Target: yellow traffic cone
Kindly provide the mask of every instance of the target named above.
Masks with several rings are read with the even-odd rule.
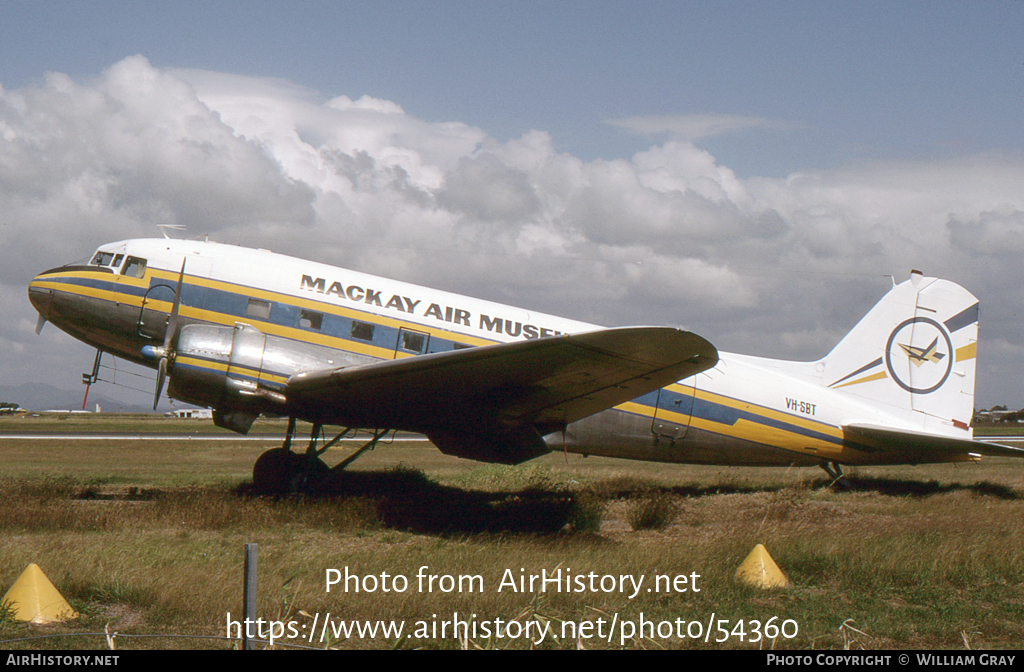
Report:
[[[735,575],[735,579],[756,587],[764,588],[789,587],[790,582],[771,557],[765,547],[758,543],[738,568]]]
[[[32,562],[0,601],[0,605],[9,607],[15,620],[43,624],[65,621],[75,618],[79,615],[65,600],[36,564]]]

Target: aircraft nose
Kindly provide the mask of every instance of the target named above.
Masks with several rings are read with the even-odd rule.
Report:
[[[48,320],[53,301],[52,290],[42,286],[42,274],[34,278],[30,283],[28,289],[28,296],[30,301],[39,314],[39,315]]]

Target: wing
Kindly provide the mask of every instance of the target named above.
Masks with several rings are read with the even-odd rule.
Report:
[[[579,419],[637,397],[716,365],[717,350],[703,338],[685,331],[661,327],[630,327],[474,348],[297,375],[288,380],[286,394],[289,401],[300,407],[302,416],[337,425],[406,429],[426,433],[440,449],[459,455],[502,462],[520,461],[519,449],[530,457],[547,450],[540,437]]]
[[[958,456],[981,455],[1008,457],[1024,457],[1024,449],[998,444],[910,431],[864,424],[843,425],[844,438],[852,442],[856,448],[861,448],[873,453],[884,452],[898,453],[899,461],[913,463],[917,461],[923,463],[941,461],[935,459],[936,454],[947,454],[951,462]]]

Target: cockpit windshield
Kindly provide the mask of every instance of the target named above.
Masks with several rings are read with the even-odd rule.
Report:
[[[107,252],[97,251],[90,263],[90,265],[105,267],[112,267],[115,271],[120,267],[121,263],[124,258],[125,254],[118,254]]]
[[[115,273],[121,272],[124,275],[141,278],[144,274],[146,266],[146,260],[130,256],[126,258],[126,254],[101,251],[97,251],[88,263],[91,266],[95,266],[108,269]],[[122,270],[122,262],[124,262],[124,267]]]
[[[109,266],[113,259],[114,255],[113,253],[98,251],[95,255],[89,265],[104,266]]]

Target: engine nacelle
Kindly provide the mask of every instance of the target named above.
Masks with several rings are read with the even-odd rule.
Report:
[[[236,323],[234,327],[207,325],[187,325],[181,328],[168,372],[170,377],[168,396],[187,403],[215,407],[214,420],[217,425],[245,434],[260,413],[287,414],[288,401],[283,392],[289,377],[303,372],[348,366],[356,363],[348,353],[320,346],[305,344],[266,334],[248,324]]]

